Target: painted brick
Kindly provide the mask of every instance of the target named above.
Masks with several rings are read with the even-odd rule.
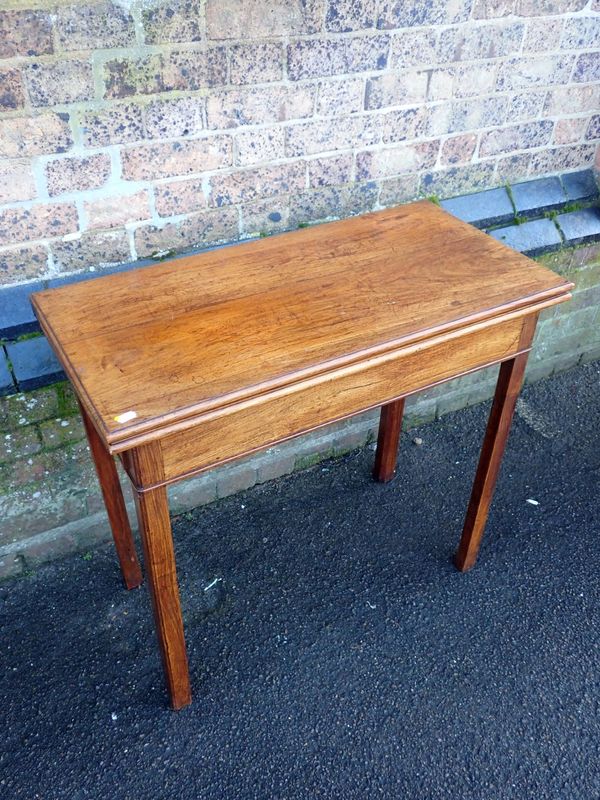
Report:
[[[388,35],[376,35],[341,38],[327,38],[296,41],[288,46],[288,75],[291,80],[298,80],[367,71],[384,69],[387,65],[390,42]]]
[[[46,273],[48,269],[48,249],[42,245],[32,245],[20,247],[13,247],[0,250],[0,283],[9,284],[35,278]]]
[[[494,189],[457,197],[442,201],[441,205],[447,211],[462,220],[470,223],[479,228],[483,228],[508,222],[514,219],[513,207],[508,194],[505,188]]]
[[[306,185],[306,168],[304,162],[294,162],[280,165],[276,165],[226,174],[215,175],[211,179],[211,193],[208,199],[209,205],[219,207],[242,202],[249,202],[261,197],[292,193],[302,191]]]
[[[412,172],[433,166],[437,158],[440,145],[438,140],[377,150],[357,153],[356,161],[357,179],[375,179],[383,177],[388,177],[406,172]]]
[[[421,191],[427,195],[435,195],[441,198],[450,197],[472,191],[478,191],[480,187],[492,184],[495,165],[492,161],[488,163],[479,163],[452,167],[447,169],[434,171],[424,174],[421,179]]]
[[[562,241],[559,233],[553,222],[548,219],[539,219],[519,225],[496,229],[490,232],[491,236],[499,241],[516,250],[531,256],[540,254],[561,247]]]
[[[238,238],[239,230],[239,221],[237,209],[231,208],[225,208],[216,210],[197,213],[178,223],[167,223],[164,227],[150,226],[138,228],[135,233],[135,243],[137,254],[141,257],[155,255],[162,252],[180,251],[199,246],[234,240]]]
[[[573,70],[572,80],[578,83],[590,83],[600,81],[600,50],[595,52],[582,54],[578,57]]]
[[[383,116],[382,123],[382,141],[385,143],[393,143],[422,137],[425,132],[427,119],[425,107],[423,107],[389,112]]]
[[[66,60],[50,64],[36,62],[25,68],[24,72],[27,88],[32,106],[37,107],[71,103],[94,99],[94,89],[91,63],[83,60]]]
[[[126,231],[117,231],[106,233],[85,233],[77,238],[66,241],[56,241],[51,243],[50,247],[55,265],[65,272],[87,270],[92,266],[99,266],[111,264],[119,264],[131,260],[131,251]]]
[[[274,42],[264,42],[266,43],[240,44],[231,47],[230,56],[230,83],[237,85],[278,81],[283,78],[283,64],[285,53],[283,44]]]
[[[31,162],[28,160],[0,160],[0,204],[32,199],[36,197],[36,190],[32,170]]]
[[[528,22],[523,48],[523,53],[529,53],[558,50],[564,23],[563,19],[543,18],[538,20],[532,20]]]
[[[53,52],[51,21],[50,15],[44,12],[8,10],[0,12],[0,58],[9,58],[17,56],[32,56],[48,54]]]
[[[52,196],[68,192],[84,191],[99,188],[107,182],[111,173],[111,163],[110,156],[104,152],[84,157],[63,157],[48,162],[45,167],[45,176],[48,192]]]
[[[559,177],[550,178],[540,179],[514,184],[511,188],[516,211],[519,216],[539,216],[543,212],[558,208],[568,201]]]
[[[13,371],[18,383],[19,391],[27,391],[65,378],[62,369],[47,340],[43,337],[40,337],[6,345],[8,356],[13,366]]]
[[[241,206],[241,235],[246,236],[253,236],[282,231],[290,228],[290,217],[289,200],[288,196],[264,198]]]
[[[420,179],[418,175],[404,175],[381,181],[381,186],[379,200],[380,205],[385,207],[402,203],[408,202],[417,198],[419,194]]]
[[[285,145],[284,129],[280,126],[263,128],[246,132],[240,132],[235,138],[235,148],[236,152],[235,161],[237,166],[248,166],[268,162],[284,157]]]
[[[135,59],[121,58],[108,61],[105,66],[105,96],[109,98],[122,98],[138,94],[144,95],[177,90],[187,90],[192,91],[225,84],[227,76],[227,59],[225,47],[214,47],[207,50],[176,50]]]
[[[528,149],[542,146],[550,141],[553,129],[553,124],[550,120],[520,124],[482,134],[480,146],[480,156],[493,155],[514,150]]]
[[[119,227],[124,227],[127,223],[145,220],[151,217],[148,193],[145,189],[132,194],[124,194],[108,197],[104,197],[84,202],[84,209],[87,220],[87,227],[91,229],[103,229]]]
[[[79,122],[84,146],[95,147],[136,141],[144,138],[144,127],[141,107],[132,103],[114,103],[111,107],[104,110],[87,112],[82,115]]]
[[[511,15],[514,12],[515,0],[475,0],[472,15],[474,19],[486,19],[499,18]]]
[[[456,164],[466,164],[472,160],[477,144],[477,136],[474,134],[464,134],[462,135],[454,136],[444,141],[441,147],[440,158],[440,163],[445,166]]]
[[[396,69],[404,69],[410,67],[426,65],[434,65],[438,63],[437,48],[437,33],[433,30],[412,30],[395,34],[392,38],[391,46],[390,67]]]
[[[356,30],[375,27],[377,18],[378,0],[328,0],[325,22],[326,30],[333,32],[348,32]]]
[[[523,23],[492,24],[473,27],[462,26],[443,30],[440,34],[438,48],[439,59],[443,62],[464,61],[492,58],[504,57],[518,53],[523,39],[525,28]]]
[[[21,70],[14,68],[0,69],[0,111],[7,111],[20,109],[24,107],[26,99]]]
[[[199,211],[207,206],[207,200],[205,196],[202,178],[182,181],[175,181],[161,184],[155,187],[155,207],[160,216],[170,216]]]
[[[68,122],[68,115],[49,113],[29,117],[0,120],[0,156],[11,158],[23,156],[32,156],[47,153],[64,153],[72,143],[71,135]]]
[[[317,114],[324,116],[338,115],[342,109],[345,113],[360,112],[364,107],[365,83],[363,78],[353,79],[345,79],[320,82],[317,103]]]
[[[16,391],[16,387],[14,383],[12,374],[9,369],[5,354],[3,349],[0,349],[0,396],[5,396],[13,393]],[[0,436],[0,461],[2,458],[3,454],[6,454],[7,439],[10,439],[10,434],[4,434],[4,441]]]
[[[185,97],[172,100],[156,100],[149,104],[145,111],[145,122],[146,136],[151,139],[172,138],[198,134],[202,132],[204,124],[205,99],[201,97]]]
[[[600,211],[596,208],[588,208],[564,214],[559,214],[556,220],[564,235],[566,241],[569,245],[589,242],[600,238]]]
[[[288,156],[298,156],[316,154],[332,150],[347,149],[351,144],[356,147],[371,145],[380,140],[381,132],[377,117],[366,115],[358,117],[346,117],[338,119],[333,118],[322,121],[313,121],[288,127],[286,131],[286,152]]]
[[[535,17],[545,15],[556,15],[571,12],[577,12],[583,9],[587,4],[588,0],[517,0],[515,12],[519,15],[524,16],[531,16]]]
[[[142,9],[142,19],[146,43],[153,44],[179,42],[193,42],[200,41],[202,37],[201,4],[194,0],[171,0],[166,4],[158,4]]]
[[[468,0],[456,0],[452,3],[445,0],[430,0],[426,3],[421,0],[384,0],[378,19],[378,28],[400,28],[416,26],[439,25],[446,25],[466,21],[470,15],[472,2]]]
[[[57,9],[55,29],[59,48],[65,51],[102,49],[117,47],[125,47],[134,43],[135,39],[133,17],[119,5],[112,2],[97,2],[89,4],[79,4]]]
[[[0,246],[11,244],[16,242],[60,236],[77,230],[78,224],[77,210],[73,204],[66,203],[56,204],[33,204],[30,208],[17,207],[0,210]]]
[[[573,118],[557,120],[555,124],[553,141],[557,144],[568,144],[578,142],[582,140],[589,121],[587,118]]]
[[[345,153],[340,155],[313,159],[308,162],[308,167],[309,187],[314,188],[325,186],[338,186],[342,184],[348,183],[352,180],[353,170],[353,156],[349,153]]]
[[[600,114],[597,114],[592,117],[586,130],[585,137],[586,140],[591,140],[600,139]]]
[[[148,180],[179,175],[187,175],[232,165],[232,141],[230,136],[213,136],[200,139],[160,143],[126,147],[122,151],[122,163],[123,177],[132,180]]]
[[[566,174],[562,176],[562,183],[568,199],[571,202],[591,201],[599,196],[599,189],[593,174],[592,170],[585,170]]]
[[[564,55],[549,55],[532,58],[515,58],[505,61],[500,67],[498,77],[498,90],[503,91],[522,88],[526,89],[538,85],[547,85],[567,82],[573,67],[573,57]]]
[[[323,17],[324,5],[323,0],[272,0],[267,4],[256,3],[255,0],[207,0],[206,11],[207,34],[210,39],[254,39],[268,37],[308,34],[318,31]]]
[[[291,197],[290,202],[290,223],[291,227],[316,221],[334,218],[341,218],[370,211],[374,208],[377,202],[378,188],[376,184],[372,182],[359,183],[346,187],[324,187],[317,189],[309,190]]]
[[[313,113],[315,91],[314,87],[278,87],[261,87],[211,93],[207,100],[207,109],[208,127],[221,129],[237,127],[245,125],[266,124],[307,117]]]
[[[402,74],[390,73],[368,79],[366,89],[366,100],[365,105],[367,109],[376,109],[391,106],[415,104],[426,99],[428,79],[428,73],[423,71]]]
[[[30,292],[40,290],[44,285],[40,282],[10,286],[0,289],[0,339],[14,339],[23,334],[39,330],[39,324],[35,316],[29,300]]]
[[[600,106],[600,86],[588,86],[576,87],[570,86],[552,89],[548,94],[544,109],[545,115],[563,115],[566,108],[570,114],[589,111],[594,113]]]

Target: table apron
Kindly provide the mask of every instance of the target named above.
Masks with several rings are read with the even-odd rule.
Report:
[[[164,469],[163,483],[169,483],[330,423],[378,406],[452,378],[511,357],[530,348],[521,344],[522,333],[529,317],[518,317],[436,339],[356,364],[351,367],[321,376],[318,380],[308,381],[230,406],[205,416],[188,429],[164,435],[160,440]],[[133,480],[126,451],[122,456],[125,467]],[[154,487],[152,486],[137,486],[138,492]]]

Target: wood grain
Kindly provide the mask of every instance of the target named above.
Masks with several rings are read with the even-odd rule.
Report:
[[[426,201],[142,269],[33,294],[33,303],[41,323],[82,400],[113,452],[146,434],[148,440],[173,423],[188,421],[205,412],[356,363],[369,357],[520,309],[525,313],[537,302],[567,299],[570,283]]]
[[[138,560],[133,536],[114,459],[99,436],[85,409],[80,405],[83,421],[100,485],[112,533],[124,583],[128,590],[139,586],[143,579],[141,570]]]
[[[401,399],[382,406],[381,410],[377,446],[373,471],[373,477],[380,482],[388,482],[393,478],[396,468],[399,439],[401,431],[405,400]]]
[[[137,513],[144,554],[144,560],[153,610],[155,625],[171,707],[178,710],[191,703],[191,692],[181,607],[176,572],[175,556],[166,490],[164,486],[141,494],[135,493]],[[137,448],[129,454],[129,466],[140,483],[151,483],[160,480],[162,473],[162,459],[158,442]]]

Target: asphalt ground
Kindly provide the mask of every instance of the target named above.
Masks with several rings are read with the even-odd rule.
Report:
[[[600,793],[600,363],[583,366],[525,389],[514,424],[478,565],[468,574],[459,574],[449,561],[458,541],[489,405],[476,406],[404,434],[396,479],[385,486],[370,481],[373,451],[369,448],[253,489],[176,519],[174,528],[194,697],[194,705],[178,713],[168,711],[146,589],[123,591],[111,546],[67,559],[0,587],[0,797],[8,798],[245,800],[335,798],[598,800]]]

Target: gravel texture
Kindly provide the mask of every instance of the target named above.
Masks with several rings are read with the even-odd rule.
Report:
[[[519,406],[478,565],[466,576],[456,572],[449,561],[458,539],[489,405],[470,408],[404,434],[396,479],[386,486],[371,482],[372,447],[251,490],[176,519],[174,527],[195,702],[178,714],[167,709],[146,589],[123,591],[111,547],[68,559],[0,587],[0,798],[192,800],[358,798],[478,800],[528,799],[587,800],[600,796],[600,364],[595,362],[526,388]]]

